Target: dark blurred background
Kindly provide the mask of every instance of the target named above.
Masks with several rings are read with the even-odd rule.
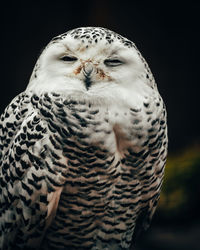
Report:
[[[1,43],[1,77],[0,108],[1,112],[16,95],[25,89],[35,63],[41,51],[53,37],[74,28],[81,26],[102,26],[115,31],[135,42],[140,51],[147,61],[154,75],[160,92],[166,104],[168,112],[169,140],[169,157],[166,169],[166,174],[159,206],[150,229],[138,239],[137,250],[152,250],[200,249],[199,237],[200,233],[200,216],[198,211],[200,204],[200,134],[199,125],[200,109],[199,54],[199,27],[200,5],[198,1],[142,1],[94,0],[86,1],[54,1],[50,2],[34,1],[20,1],[6,2],[1,8]]]

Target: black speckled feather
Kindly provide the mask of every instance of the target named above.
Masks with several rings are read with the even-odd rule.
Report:
[[[138,94],[133,93],[134,105],[122,98],[123,87],[114,99],[102,96],[93,90],[94,80],[90,82],[90,88],[85,90],[84,94],[49,90],[42,91],[29,89],[17,96],[6,108],[0,119],[0,249],[4,250],[23,249],[80,249],[100,250],[104,249],[115,250],[129,249],[135,233],[135,227],[140,230],[148,227],[157,205],[163,178],[167,152],[167,136],[166,111],[150,72],[143,92],[137,87]],[[102,28],[89,28],[75,29],[52,40],[49,46],[63,40],[68,36],[94,46],[104,39],[109,46],[117,40],[127,49],[136,48],[132,42],[115,33]],[[40,74],[41,61],[36,64],[31,81],[38,81]],[[112,86],[111,80],[98,68],[95,72]],[[145,72],[150,71],[145,63]],[[111,92],[115,93],[113,88]]]

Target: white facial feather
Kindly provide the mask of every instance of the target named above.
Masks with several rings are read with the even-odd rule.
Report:
[[[97,43],[92,43],[84,42],[80,39],[75,38],[68,34],[63,38],[55,42],[50,42],[39,58],[35,69],[28,85],[27,90],[39,93],[54,91],[60,92],[65,95],[75,94],[88,97],[89,96],[99,97],[113,99],[120,98],[123,100],[132,99],[137,101],[141,94],[144,96],[146,92],[149,96],[152,90],[149,78],[146,78],[147,71],[140,55],[135,46],[131,47],[127,47],[119,39],[114,39],[112,43],[108,43],[106,39],[99,40]],[[90,76],[91,83],[89,89],[86,88],[85,83],[85,78],[83,69],[86,62],[89,62],[93,68],[93,71]],[[111,66],[106,64],[106,60],[119,60],[122,64]],[[64,61],[61,59],[65,56],[66,56],[78,59],[74,61]]]

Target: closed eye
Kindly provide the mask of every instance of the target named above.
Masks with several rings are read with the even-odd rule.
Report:
[[[60,58],[62,61],[70,62],[74,62],[77,61],[77,58],[72,56],[64,56]]]
[[[105,65],[111,67],[119,66],[120,65],[124,63],[120,60],[118,59],[106,59],[104,62]]]

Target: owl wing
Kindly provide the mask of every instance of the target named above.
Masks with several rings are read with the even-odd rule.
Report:
[[[165,108],[160,100],[159,105],[157,98],[155,102],[150,100],[139,109],[130,108],[130,118],[131,126],[124,124],[123,123],[124,129],[122,130],[119,125],[114,127],[114,131],[118,147],[118,151],[120,156],[121,168],[121,178],[123,181],[123,185],[116,191],[122,195],[123,199],[123,206],[133,210],[132,216],[134,231],[133,241],[141,231],[148,228],[149,225],[156,208],[160,193],[166,160],[167,148],[167,137],[166,114]],[[123,136],[127,134],[128,136]]]
[[[0,148],[1,148],[0,163],[0,249],[12,249],[12,247],[29,248],[36,248],[39,246],[45,231],[51,222],[55,215],[59,199],[65,179],[62,175],[62,170],[59,175],[56,174],[55,168],[65,168],[66,164],[62,163],[65,159],[60,159],[56,152],[59,148],[56,149],[50,140],[49,131],[43,117],[42,111],[47,115],[47,111],[35,109],[34,106],[40,98],[23,93],[18,96],[10,103],[1,117],[0,128]]]
[[[129,149],[123,160],[124,165],[133,167],[133,175],[138,181],[138,185],[134,186],[135,203],[139,206],[133,240],[137,238],[141,231],[146,230],[149,226],[156,209],[157,205],[160,195],[161,187],[163,180],[164,172],[164,168],[166,163],[168,140],[167,134],[166,113],[166,109],[164,104],[161,98],[151,103],[145,104],[144,102],[144,107],[143,112],[147,113],[146,120],[149,122],[146,126],[146,136],[141,136],[141,147],[136,149],[133,147]],[[135,113],[136,121],[139,113]],[[137,110],[131,110],[134,112]]]

